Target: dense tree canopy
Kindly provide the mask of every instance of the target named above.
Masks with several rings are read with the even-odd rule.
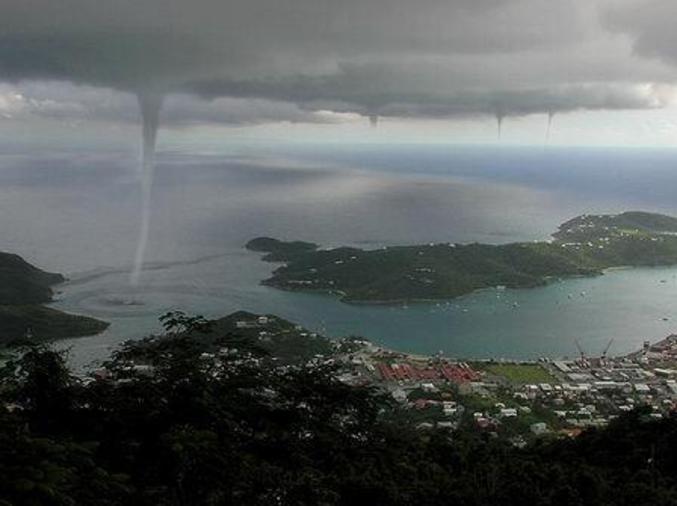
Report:
[[[347,386],[336,380],[331,366],[278,366],[238,340],[238,353],[205,354],[195,333],[184,330],[202,321],[181,317],[167,320],[172,338],[125,345],[107,366],[108,378],[88,382],[77,379],[67,369],[62,355],[46,348],[30,347],[3,368],[0,417],[0,505],[356,505],[447,505],[670,505],[677,504],[677,420],[649,421],[640,410],[617,421],[604,431],[589,431],[575,439],[538,442],[520,450],[501,439],[475,432],[419,432],[410,426],[394,404],[373,389]],[[143,348],[144,366],[139,366],[139,348]],[[225,349],[230,336],[223,336]]]

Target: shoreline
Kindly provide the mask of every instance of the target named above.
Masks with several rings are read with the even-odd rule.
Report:
[[[428,305],[432,308],[435,303],[439,303],[443,304],[449,300],[450,305],[457,304],[461,305],[466,301],[465,297],[474,296],[475,292],[486,292],[493,293],[496,287],[484,287],[463,295],[450,299],[422,299],[414,301],[387,301],[380,303],[377,301],[367,301],[363,302],[355,301],[347,301],[344,303],[348,306],[382,307],[385,308],[392,307],[397,308],[397,304],[408,303],[415,305]],[[473,352],[474,346],[464,346],[460,346],[460,348],[470,348],[470,353],[466,353],[461,349],[459,355],[453,355],[463,360],[480,361],[524,361],[528,362],[539,358],[528,351],[505,357],[505,353],[500,352],[496,353],[491,349],[491,354],[484,353],[484,349],[476,350],[480,353]],[[269,286],[278,290],[302,294],[304,293],[311,297],[315,295],[320,295],[325,302],[321,304],[328,304],[331,296],[331,304],[335,303],[335,298],[343,296],[338,290],[331,291],[327,290],[316,290],[316,291],[292,289],[287,289],[263,283],[265,286]],[[571,346],[556,346],[556,348],[566,348],[564,351],[555,349],[553,354],[543,353],[542,356],[550,358],[554,360],[565,357],[570,358],[576,356],[575,350],[573,346],[573,341],[570,337],[565,336],[563,341],[571,341]],[[367,336],[368,339],[384,339],[381,342],[394,344],[387,336],[384,338],[377,333],[369,332],[367,328],[360,327],[357,332],[351,329],[345,332],[341,331],[339,335],[347,335],[350,333]],[[414,336],[410,342],[400,340],[392,351],[400,353],[408,353],[409,350],[420,348],[415,341],[419,340]],[[645,270],[642,268],[650,266],[624,266],[605,269],[605,272],[624,271],[636,269]],[[114,334],[128,334],[127,329],[116,332],[119,327],[117,322],[113,318],[112,325]],[[653,340],[665,337],[669,332],[660,333],[653,332],[648,336]],[[312,319],[300,317],[295,320],[303,324],[308,324],[313,325]],[[651,266],[649,271],[655,268],[662,269],[670,269],[676,266],[672,265],[665,266]],[[100,334],[93,334],[92,336],[96,342],[104,343],[107,340],[98,338]],[[282,312],[277,313],[286,318],[293,319],[293,314]],[[75,314],[86,316],[90,314],[88,311],[78,311],[74,308]],[[636,350],[626,346],[623,350],[622,355]],[[552,278],[544,286],[552,284],[556,284],[559,278]],[[69,338],[50,340],[51,343],[56,343]],[[589,276],[577,276],[574,278],[589,279]],[[476,315],[471,315],[469,321],[475,321]],[[138,338],[140,334],[138,335],[129,335],[129,338]],[[514,293],[506,296],[504,300],[517,294]],[[500,336],[495,339],[497,343],[503,339]],[[567,277],[562,280],[565,281],[572,280],[572,277]],[[637,348],[641,345],[641,341],[636,341]],[[257,307],[252,305],[250,309],[256,311]],[[340,332],[337,331],[332,334],[338,337]],[[523,288],[517,288],[508,290],[523,290]],[[420,309],[412,307],[414,311],[421,311]],[[472,306],[467,306],[471,308],[470,312],[473,313]],[[68,289],[68,283],[63,287]],[[276,313],[273,308],[270,312]],[[670,315],[674,322],[675,317]],[[413,355],[421,355],[414,352]],[[430,350],[435,351],[437,348]]]
[[[406,304],[425,304],[455,301],[474,294],[494,290],[498,291],[498,285],[479,288],[454,296],[450,296],[434,298],[409,298],[387,299],[350,299],[345,291],[328,289],[314,289],[296,288],[271,282],[274,278],[260,280],[260,285],[274,288],[278,290],[296,293],[317,294],[334,296],[340,302],[351,305],[362,306],[396,306]],[[590,279],[602,276],[606,274],[621,271],[640,269],[669,268],[677,268],[677,263],[672,264],[650,265],[634,265],[614,266],[601,269],[599,272],[588,275],[578,274],[566,276],[554,276],[546,278],[542,284],[519,287],[505,287],[505,290],[527,290],[544,287],[555,283],[578,279]],[[273,262],[285,265],[287,264],[283,262]]]
[[[498,286],[490,286],[479,288],[454,296],[449,296],[433,298],[410,298],[388,299],[353,299],[347,298],[348,294],[342,290],[320,289],[307,289],[275,284],[270,282],[274,278],[270,278],[265,280],[259,281],[261,285],[277,289],[283,291],[295,293],[318,294],[332,296],[342,303],[350,305],[361,306],[395,306],[407,304],[429,304],[445,302],[450,303],[478,293],[493,291],[500,291]],[[505,287],[504,290],[527,290],[544,287],[557,282],[575,279],[588,279],[604,275],[604,271],[593,275],[574,275],[563,277],[552,277],[537,285],[518,287]],[[672,266],[677,268],[677,263]]]

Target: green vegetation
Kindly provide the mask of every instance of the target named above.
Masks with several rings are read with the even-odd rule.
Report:
[[[561,225],[552,242],[516,243],[502,245],[470,244],[462,245],[444,244],[390,247],[377,250],[364,250],[346,247],[320,251],[313,243],[284,242],[268,238],[253,239],[247,246],[251,250],[268,252],[263,260],[284,262],[264,284],[287,290],[321,291],[339,294],[343,301],[386,303],[405,301],[451,299],[479,289],[501,286],[512,288],[526,288],[544,285],[553,278],[600,275],[607,268],[619,266],[648,266],[677,264],[677,218],[647,213],[634,212],[611,216],[581,216]]]
[[[210,332],[203,334],[202,338],[212,339],[216,336],[222,335],[239,336],[256,342],[258,347],[268,354],[284,362],[294,362],[310,360],[317,355],[329,355],[332,351],[332,344],[330,340],[274,315],[255,315],[251,313],[240,311],[213,322]],[[238,324],[256,323],[253,327],[238,328]]]
[[[62,275],[43,271],[33,266],[17,255],[0,252],[0,346],[11,344],[21,340],[30,332],[35,340],[42,341],[70,337],[77,337],[96,334],[106,329],[107,323],[91,318],[69,314],[40,305],[51,301],[53,295],[52,286],[66,280]]]
[[[267,261],[284,261],[289,260],[300,254],[314,251],[318,249],[318,245],[311,243],[299,241],[283,242],[276,239],[261,237],[249,241],[246,246],[248,250],[269,253],[263,258]]]
[[[677,417],[651,422],[647,412],[636,411],[611,423],[606,430],[590,430],[575,439],[540,439],[517,449],[508,437],[491,437],[476,429],[417,431],[392,400],[367,387],[351,387],[338,381],[331,365],[280,365],[237,336],[221,335],[221,347],[236,351],[213,356],[196,335],[209,330],[205,320],[173,314],[165,319],[169,338],[143,342],[144,367],[139,367],[137,344],[129,343],[117,352],[97,381],[81,382],[68,371],[60,354],[34,345],[0,369],[0,445],[0,504],[17,506],[222,505],[339,506],[361,504],[398,506],[425,505],[644,506],[677,504]],[[521,425],[540,418],[538,414],[505,423],[507,436]]]
[[[0,306],[0,326],[1,332],[0,343],[21,340],[25,335],[28,327],[36,340],[43,341],[72,337],[93,335],[101,332],[108,327],[107,323],[92,318],[69,314],[47,307],[35,305],[26,305],[8,306]]]
[[[490,364],[483,367],[485,370],[494,375],[502,377],[515,384],[523,384],[556,383],[555,378],[551,375],[542,367],[536,364]]]
[[[17,255],[0,252],[0,305],[15,304],[37,304],[49,302],[53,296],[51,286],[64,281],[63,275],[43,271],[33,266]]]
[[[229,349],[255,351],[259,355],[271,357],[281,364],[291,364],[304,363],[318,356],[328,356],[334,351],[334,344],[328,338],[316,334],[288,321],[273,315],[258,315],[243,311],[239,311],[222,318],[208,321],[200,317],[190,318],[181,312],[172,312],[163,316],[162,320],[178,332],[168,335],[155,336],[130,343],[127,347],[128,357],[145,362],[148,357],[146,353],[149,349],[151,356],[159,347],[172,346],[171,340],[191,337],[204,353],[217,354]]]
[[[518,436],[522,439],[534,441],[542,437],[533,435],[530,428],[533,423],[546,423],[549,433],[549,437],[557,437],[557,431],[565,427],[563,421],[556,416],[552,408],[544,405],[541,400],[536,399],[530,400],[519,400],[514,397],[514,392],[512,388],[500,387],[483,395],[471,394],[463,396],[460,401],[465,408],[462,425],[467,431],[476,425],[473,415],[474,412],[486,413],[491,416],[500,418],[500,424],[494,429],[500,437],[509,438]],[[500,405],[517,410],[517,417],[499,417]]]
[[[600,230],[632,234],[656,234],[677,233],[677,218],[665,215],[645,212],[634,211],[613,215],[582,215],[566,222],[560,226],[558,231],[553,236],[562,240],[586,241],[597,237]]]

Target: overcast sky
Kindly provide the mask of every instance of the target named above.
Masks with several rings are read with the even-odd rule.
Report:
[[[0,133],[67,131],[98,131],[105,135],[138,122],[137,94],[165,94],[161,124],[175,135],[331,141],[497,142],[497,119],[503,120],[502,142],[541,145],[545,140],[549,115],[554,118],[549,143],[571,145],[631,145],[670,146],[677,143],[677,33],[674,29],[677,2],[670,0],[297,0],[4,0],[0,20]],[[380,120],[377,130],[368,129],[369,118]]]

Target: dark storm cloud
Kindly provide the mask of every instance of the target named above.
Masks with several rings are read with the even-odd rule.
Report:
[[[662,104],[645,82],[667,80],[672,74],[660,64],[632,59],[627,44],[606,32],[598,23],[597,10],[605,1],[559,0],[302,0],[114,0],[103,2],[88,0],[4,0],[0,20],[0,81],[62,80],[135,92],[190,93],[208,98],[233,97],[248,100],[261,115],[304,121],[304,110],[324,109],[373,115],[431,116],[510,115],[590,109],[652,108]],[[200,111],[215,121],[222,117],[207,108]],[[184,102],[183,117],[190,115]]]
[[[30,82],[17,85],[0,84],[0,120],[19,120],[46,119],[74,123],[89,120],[117,123],[137,122],[139,117],[138,102],[132,95],[111,90],[59,82]],[[236,125],[248,125],[266,122],[285,122],[328,123],[340,121],[340,117],[330,116],[302,108],[292,103],[262,99],[228,98],[223,97],[208,101],[186,94],[172,94],[165,99],[161,119],[164,125],[179,127],[208,123]]]
[[[606,20],[610,26],[619,31],[629,34],[632,38],[634,48],[638,54],[662,60],[671,65],[677,65],[677,30],[675,30],[675,19],[677,19],[677,3],[670,0],[640,0],[636,2],[624,2],[608,9],[606,13]]]

